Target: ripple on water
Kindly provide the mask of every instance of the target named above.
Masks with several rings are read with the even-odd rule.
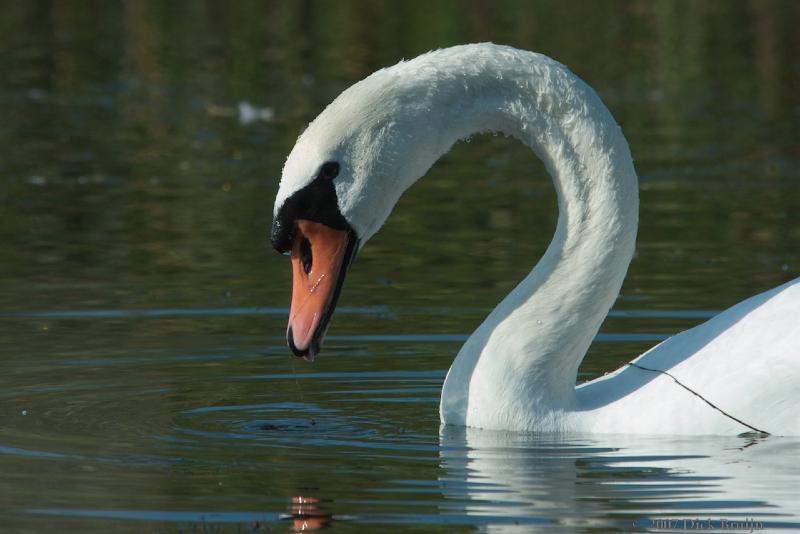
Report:
[[[368,525],[418,526],[422,528],[487,525],[499,530],[627,529],[655,517],[755,517],[769,528],[798,528],[796,498],[787,490],[800,476],[781,460],[798,457],[798,442],[741,438],[708,439],[648,438],[624,436],[555,436],[438,429],[437,402],[445,370],[425,366],[456,351],[461,337],[406,334],[331,337],[325,359],[310,367],[288,358],[282,339],[257,337],[183,339],[173,347],[149,348],[112,347],[97,351],[68,351],[18,367],[18,382],[1,393],[6,408],[17,414],[4,434],[0,452],[5,484],[30,489],[30,466],[46,464],[54,485],[66,491],[49,491],[36,507],[23,497],[9,503],[30,516],[101,521],[264,524],[310,520]],[[636,340],[634,332],[597,339],[612,344]],[[83,481],[92,489],[69,493],[74,479]]]
[[[368,448],[371,455],[395,454],[399,451],[412,451],[429,453],[437,448],[429,435],[425,435],[403,429],[395,422],[374,417],[355,415],[341,408],[326,407],[310,402],[280,402],[260,404],[220,405],[187,410],[177,417],[173,429],[176,434],[203,440],[227,441],[233,447],[270,447],[305,448],[336,447],[340,455],[363,455]],[[367,378],[360,373],[308,373],[315,378],[339,381],[343,379],[355,382],[373,381],[377,378],[387,378],[388,373],[368,373]],[[397,395],[397,388],[388,388],[384,391],[377,388],[368,390],[373,397],[365,400],[372,402],[379,393]],[[409,395],[415,392],[415,388],[410,387],[399,390],[410,396],[399,402],[413,402],[417,400]],[[267,375],[264,379],[276,380],[281,375]],[[311,378],[304,375],[293,375],[293,380],[301,376],[305,379]],[[392,382],[380,380],[388,386]]]

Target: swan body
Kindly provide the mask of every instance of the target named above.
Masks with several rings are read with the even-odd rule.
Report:
[[[634,251],[638,218],[638,181],[627,143],[620,128],[594,91],[564,66],[543,55],[492,44],[473,44],[439,50],[379,71],[346,90],[319,115],[301,135],[286,162],[274,207],[273,244],[281,251],[291,251],[295,277],[288,337],[293,352],[311,359],[317,353],[352,256],[384,223],[401,194],[458,140],[479,132],[502,132],[528,145],[544,163],[556,189],[560,213],[554,237],[537,265],[488,316],[457,354],[443,385],[440,407],[442,423],[492,429],[531,431],[690,434],[738,434],[755,428],[773,434],[800,434],[800,327],[800,279],[740,303],[704,324],[669,339],[612,374],[575,388],[577,369],[619,291]]]

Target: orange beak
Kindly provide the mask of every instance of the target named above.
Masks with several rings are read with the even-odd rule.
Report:
[[[291,251],[291,258],[293,277],[293,287],[287,335],[288,344],[294,354],[310,361],[318,354],[346,274],[357,249],[355,235],[352,231],[334,229],[324,224],[302,219],[296,220],[296,229]]]

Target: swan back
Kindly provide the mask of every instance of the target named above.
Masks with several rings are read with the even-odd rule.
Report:
[[[800,382],[800,350],[796,344],[800,334],[800,279],[796,279],[734,305],[703,324],[669,338],[617,371],[578,387],[579,407],[572,424],[586,431],[663,434],[736,434],[756,429],[777,435],[800,435],[800,419],[797,412],[797,389]]]

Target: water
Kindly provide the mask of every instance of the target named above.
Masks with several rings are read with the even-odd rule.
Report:
[[[337,92],[379,67],[439,46],[488,39],[553,54],[598,89],[627,134],[641,179],[641,221],[638,250],[619,300],[581,367],[579,381],[612,370],[670,334],[689,327],[740,300],[800,275],[800,155],[796,5],[787,3],[608,3],[603,5],[440,4],[372,3],[238,3],[231,7],[195,2],[73,4],[10,2],[3,6],[0,95],[0,493],[2,531],[244,532],[332,526],[337,531],[617,531],[700,528],[704,520],[800,530],[798,439],[757,437],[691,438],[514,434],[440,429],[437,418],[438,393],[447,367],[464,339],[543,252],[555,225],[555,197],[541,164],[521,146],[501,137],[477,137],[457,147],[402,199],[386,227],[367,245],[350,274],[323,353],[312,366],[289,355],[283,339],[290,284],[287,261],[267,248],[267,229],[281,165],[299,131]]]

